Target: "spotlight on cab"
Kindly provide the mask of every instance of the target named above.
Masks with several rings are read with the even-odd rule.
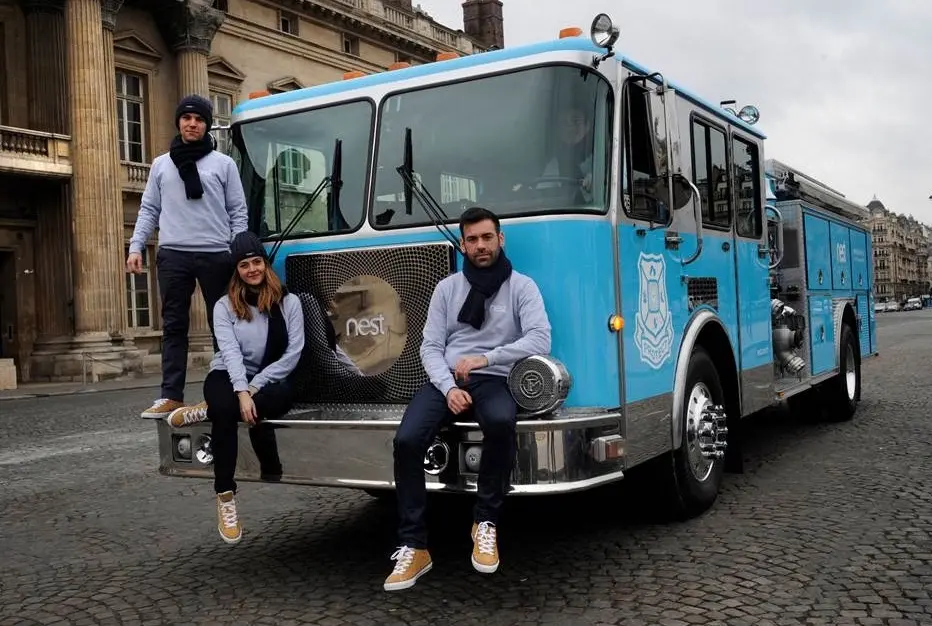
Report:
[[[592,41],[596,46],[606,49],[610,51],[619,38],[620,30],[612,21],[610,17],[604,13],[600,13],[593,20],[590,31]]]

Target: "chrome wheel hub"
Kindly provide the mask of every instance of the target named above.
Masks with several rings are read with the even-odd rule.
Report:
[[[845,379],[848,398],[852,401],[855,399],[856,385],[855,359],[852,351],[849,349],[846,355],[845,370]]]
[[[722,406],[714,404],[708,387],[700,381],[693,388],[687,401],[686,428],[686,439],[688,458],[691,469],[697,479],[701,482],[706,480],[711,473],[715,461],[723,458],[727,445],[726,415]]]

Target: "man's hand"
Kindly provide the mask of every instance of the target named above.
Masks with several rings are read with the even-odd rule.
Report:
[[[486,357],[482,356],[465,356],[458,361],[454,370],[454,375],[457,380],[467,381],[470,372],[476,369],[487,367],[489,365]]]
[[[251,425],[255,425],[257,415],[256,408],[251,395],[248,391],[244,392],[238,392],[237,396],[239,400],[241,415],[242,420]]]
[[[462,389],[455,387],[449,391],[446,398],[448,407],[453,414],[457,415],[467,410],[472,403],[472,399],[469,393]]]
[[[128,273],[141,274],[142,272],[142,255],[139,253],[133,252],[128,255],[126,262],[126,268]]]

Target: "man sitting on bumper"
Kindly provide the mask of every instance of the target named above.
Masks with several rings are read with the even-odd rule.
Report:
[[[440,281],[432,294],[421,349],[421,360],[430,380],[412,397],[394,439],[394,473],[398,501],[400,546],[392,557],[397,563],[383,585],[386,592],[409,588],[432,567],[425,522],[426,496],[423,461],[427,449],[444,424],[470,410],[483,433],[483,450],[479,469],[477,502],[474,510],[472,566],[481,573],[495,573],[499,564],[496,529],[515,458],[517,406],[506,384],[510,368],[523,357],[549,353],[551,346],[551,328],[540,291],[533,279],[514,270],[503,249],[504,238],[497,215],[485,209],[473,206],[460,217],[461,249],[465,257],[463,270]]]

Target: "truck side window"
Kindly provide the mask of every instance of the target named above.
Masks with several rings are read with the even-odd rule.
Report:
[[[757,146],[736,136],[733,139],[733,148],[734,180],[737,212],[736,229],[738,236],[758,239],[761,235],[762,221],[762,212],[760,192],[761,179],[758,152]]]
[[[692,159],[693,181],[700,193],[703,225],[725,229],[729,228],[731,221],[731,197],[729,183],[726,136],[723,131],[694,120],[691,127],[692,137]]]
[[[669,211],[658,198],[664,194],[663,179],[658,177],[657,161],[660,155],[657,150],[665,150],[665,146],[655,144],[656,137],[651,126],[650,101],[648,91],[639,85],[631,83],[627,87],[627,100],[622,132],[624,137],[622,183],[623,205],[626,213],[633,218],[660,223],[666,223]]]

